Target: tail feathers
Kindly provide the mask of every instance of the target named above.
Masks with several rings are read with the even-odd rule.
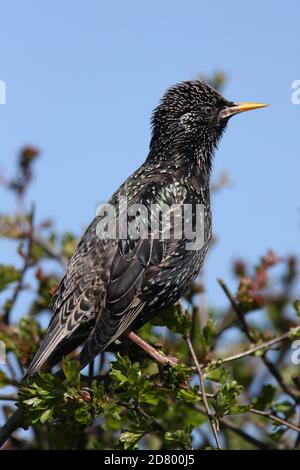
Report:
[[[19,408],[8,420],[3,426],[0,431],[0,449],[6,441],[11,435],[18,427],[22,426],[23,418],[23,411]]]
[[[29,366],[27,370],[23,380],[31,376],[41,369],[41,368],[46,362],[52,354],[56,348],[65,338],[65,333],[59,326],[53,330],[50,334],[48,333],[46,337],[40,346]]]

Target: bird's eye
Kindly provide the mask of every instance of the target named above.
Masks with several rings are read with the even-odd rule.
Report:
[[[213,110],[214,109],[210,106],[205,106],[204,110],[207,115],[211,115]]]

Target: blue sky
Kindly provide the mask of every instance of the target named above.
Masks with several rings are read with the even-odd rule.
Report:
[[[224,93],[227,98],[237,101],[260,101],[271,103],[273,107],[244,114],[232,119],[215,158],[213,178],[217,179],[224,169],[229,173],[233,185],[215,196],[213,203],[214,231],[219,240],[209,256],[206,266],[208,300],[213,304],[227,303],[215,280],[221,276],[231,283],[230,268],[232,259],[238,255],[253,263],[270,247],[282,254],[299,253],[300,213],[299,181],[300,167],[299,142],[299,121],[300,105],[291,104],[292,82],[300,77],[299,63],[300,49],[299,31],[300,3],[295,0],[288,0],[284,4],[270,0],[246,2],[229,1],[223,2],[165,0],[109,2],[91,0],[87,2],[31,1],[1,0],[0,79],[7,83],[7,104],[0,107],[0,171],[9,174],[15,167],[16,155],[20,147],[28,143],[40,147],[42,155],[35,168],[38,177],[30,192],[29,200],[37,201],[37,218],[53,217],[59,230],[71,230],[78,233],[91,221],[99,202],[105,201],[127,176],[142,163],[147,153],[150,133],[149,116],[167,87],[179,81],[223,70],[229,78]],[[0,188],[0,212],[9,211],[13,206],[13,199]],[[0,240],[0,261],[10,261],[12,254]]]

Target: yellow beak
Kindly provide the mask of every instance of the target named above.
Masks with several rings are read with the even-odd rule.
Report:
[[[268,104],[251,102],[246,102],[242,103],[238,103],[232,106],[228,107],[221,111],[220,116],[222,118],[224,118],[232,116],[239,113],[269,106]]]

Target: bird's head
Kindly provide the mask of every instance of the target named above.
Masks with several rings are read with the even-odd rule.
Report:
[[[238,104],[227,100],[209,85],[202,81],[196,80],[183,82],[170,88],[163,97],[160,104],[154,111],[152,119],[152,137],[150,147],[150,154],[154,158],[172,158],[176,152],[190,157],[194,155],[210,168],[212,154],[225,129],[230,117],[241,112],[262,107],[267,105],[256,103],[242,103]],[[161,155],[156,154],[161,151]]]

